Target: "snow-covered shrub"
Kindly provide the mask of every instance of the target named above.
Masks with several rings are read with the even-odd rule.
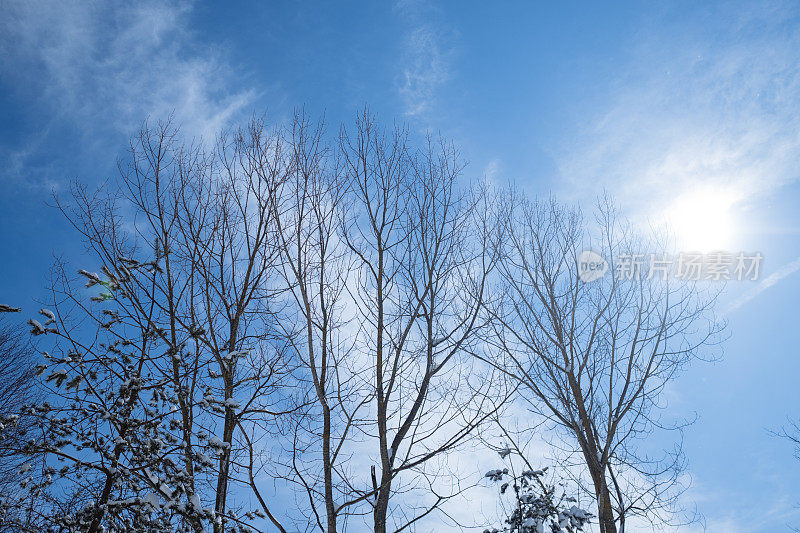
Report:
[[[564,484],[548,481],[546,474],[547,468],[535,469],[521,456],[521,466],[515,464],[513,460],[515,453],[510,449],[500,450],[500,456],[509,466],[487,472],[484,477],[491,482],[498,484],[502,507],[504,511],[503,523],[498,527],[484,530],[484,533],[497,533],[501,531],[516,533],[576,533],[584,530],[592,515],[578,506],[575,499],[567,495],[564,490]]]

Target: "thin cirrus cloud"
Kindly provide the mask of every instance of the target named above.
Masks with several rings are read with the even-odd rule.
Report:
[[[435,100],[436,90],[449,79],[449,61],[447,57],[448,53],[443,50],[436,31],[427,25],[415,29],[408,34],[405,40],[404,65],[398,90],[405,106],[405,113],[410,116],[417,116],[427,111]]]
[[[54,124],[70,124],[94,143],[99,131],[126,135],[137,128],[145,117],[161,119],[171,115],[189,135],[209,138],[253,102],[257,95],[254,90],[237,88],[236,73],[227,65],[223,52],[202,44],[188,27],[191,4],[149,2],[130,4],[17,2],[4,5],[0,26],[0,63],[7,79],[22,98],[35,100],[44,132],[27,139],[27,145],[14,147],[7,158],[19,172],[25,165],[32,146],[48,145],[47,131]]]
[[[440,15],[434,6],[411,0],[400,0],[394,4],[393,11],[408,27],[403,36],[400,63],[400,71],[397,76],[396,87],[404,108],[404,113],[410,117],[422,117],[429,111],[436,101],[437,92],[451,77],[451,67],[455,49],[453,42],[455,38],[454,32],[440,19]]]
[[[689,190],[713,187],[740,203],[770,195],[799,177],[794,169],[800,153],[800,67],[794,59],[800,46],[800,35],[788,29],[788,22],[797,15],[792,5],[779,3],[766,7],[735,7],[726,12],[707,10],[691,24],[662,24],[661,31],[640,30],[638,49],[632,53],[631,65],[620,79],[610,85],[604,107],[559,156],[561,173],[568,188],[596,194],[602,189],[610,190],[619,201],[638,215],[656,219],[658,206],[667,206]]]
[[[758,296],[762,293],[782,280],[799,271],[800,271],[800,258],[797,258],[779,269],[764,279],[757,285],[734,300],[724,313],[728,314],[740,308],[744,305]]]
[[[735,213],[747,213],[753,222],[759,219],[758,207],[777,197],[784,188],[800,180],[796,162],[800,159],[800,67],[796,60],[796,50],[800,49],[800,35],[792,29],[799,12],[793,4],[779,2],[756,6],[741,5],[702,9],[692,23],[670,23],[659,19],[660,31],[641,30],[628,68],[617,81],[610,84],[604,106],[557,156],[564,190],[584,201],[608,190],[632,219],[646,225],[681,225],[674,212],[684,198],[704,198],[713,190],[713,197],[725,201],[725,214],[733,224],[732,239],[741,241],[749,233],[756,237],[757,229],[736,218]],[[736,310],[778,282],[800,270],[797,260],[778,270],[732,304],[725,313]]]

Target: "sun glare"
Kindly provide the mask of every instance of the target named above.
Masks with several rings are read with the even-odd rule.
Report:
[[[732,196],[723,190],[715,189],[704,189],[689,193],[678,198],[666,212],[667,225],[673,233],[679,250],[686,251],[708,252],[718,250],[725,250],[731,246],[734,235],[734,222],[731,212],[733,201]]]

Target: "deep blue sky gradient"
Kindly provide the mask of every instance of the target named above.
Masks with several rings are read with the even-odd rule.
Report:
[[[36,311],[55,255],[80,263],[81,242],[52,204],[51,193],[65,194],[72,178],[95,186],[115,176],[116,159],[124,156],[126,139],[147,116],[158,120],[173,110],[187,135],[202,135],[261,113],[278,122],[303,104],[315,115],[324,113],[332,130],[367,103],[385,122],[400,121],[416,132],[437,131],[454,140],[469,163],[465,177],[510,182],[526,191],[588,202],[602,189],[609,190],[632,216],[647,220],[684,191],[706,185],[734,195],[730,210],[736,222],[735,250],[761,251],[765,257],[763,278],[800,258],[800,172],[800,7],[791,3],[645,3],[530,3],[452,2],[429,5],[408,1],[399,3],[243,2],[124,6],[0,3],[0,302]],[[706,516],[710,532],[785,531],[789,522],[800,527],[800,467],[789,444],[769,434],[791,416],[800,417],[797,309],[800,275],[790,271],[770,286],[731,283],[724,291],[720,311],[748,290],[753,297],[724,316],[730,323],[722,361],[694,366],[668,393],[676,415],[698,415],[698,422],[686,431],[685,443],[694,485],[686,497]]]

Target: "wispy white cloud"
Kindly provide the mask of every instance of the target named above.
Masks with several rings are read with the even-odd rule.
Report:
[[[399,91],[406,107],[406,114],[414,116],[427,111],[434,101],[436,89],[446,82],[449,76],[449,65],[445,54],[442,50],[435,30],[426,26],[415,28],[406,38],[404,57],[404,64]]]
[[[787,3],[732,6],[724,9],[700,9],[697,17],[681,17],[681,23],[672,23],[659,19],[651,24],[661,26],[659,32],[641,28],[639,48],[633,54],[631,66],[610,89],[604,111],[587,121],[588,125],[559,156],[565,188],[595,194],[603,188],[611,191],[625,208],[651,218],[677,198],[695,189],[712,187],[733,196],[734,203],[769,194],[800,177],[795,166],[800,154],[800,65],[796,60],[796,50],[800,49],[800,34],[788,27],[797,9]]]
[[[721,6],[692,8],[692,15],[672,18],[663,12],[640,28],[628,65],[617,72],[618,80],[607,85],[604,104],[558,152],[562,194],[576,201],[589,202],[604,190],[610,192],[629,217],[645,226],[666,224],[698,238],[707,233],[720,233],[712,246],[737,249],[754,236],[762,215],[757,208],[800,179],[800,64],[797,60],[800,38],[797,30],[797,4],[778,1],[756,4],[732,3]],[[737,300],[727,312],[737,309],[799,268],[794,262]],[[681,205],[687,204],[701,208],[690,220],[683,220]],[[704,203],[711,194],[713,205]]]
[[[443,23],[438,21],[435,10],[431,5],[409,0],[402,0],[394,4],[394,12],[411,27],[404,35],[400,66],[400,72],[397,77],[397,90],[403,102],[406,116],[419,116],[429,111],[435,102],[437,90],[451,78],[451,66],[454,53],[452,42],[455,37],[454,32]]]
[[[765,291],[779,282],[800,270],[800,257],[785,265],[778,270],[767,277],[760,282],[754,287],[737,298],[727,309],[724,314],[730,313],[740,308],[744,305],[758,296]]]
[[[483,174],[485,178],[490,181],[495,181],[499,179],[502,173],[503,169],[503,163],[501,159],[496,157],[490,160],[486,165],[483,170]]]
[[[0,66],[14,93],[33,109],[38,109],[46,124],[65,124],[86,137],[87,147],[110,133],[129,135],[148,116],[161,119],[172,114],[187,135],[208,137],[251,105],[256,96],[255,90],[242,89],[236,73],[229,65],[223,52],[203,42],[189,25],[192,4],[149,2],[134,3],[30,2],[5,2],[0,20]],[[24,166],[30,147],[18,148],[9,158]],[[41,144],[42,139],[31,139],[29,144]]]
[[[735,487],[712,487],[697,481],[685,498],[703,507],[713,502],[719,509],[714,515],[706,516],[696,522],[666,530],[678,533],[729,533],[752,532],[793,531],[797,524],[800,513],[796,500],[781,484],[767,478],[759,485],[770,489],[764,494],[758,494],[754,497],[750,492],[739,490]],[[778,529],[774,528],[777,523],[784,527]],[[634,531],[641,531],[636,527]]]

